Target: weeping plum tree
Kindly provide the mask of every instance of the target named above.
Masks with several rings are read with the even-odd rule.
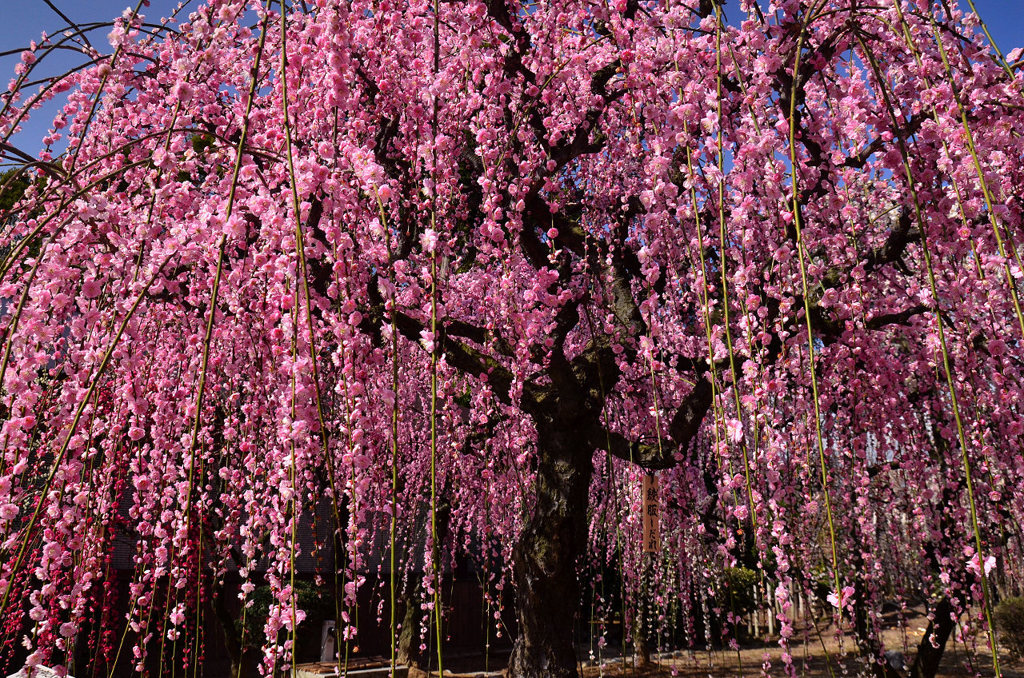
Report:
[[[21,168],[6,180],[2,241],[2,460],[0,464],[0,587],[5,648],[25,644],[29,663],[168,669],[202,662],[204,618],[230,570],[241,573],[243,602],[265,578],[274,594],[265,627],[265,673],[295,662],[297,524],[319,501],[328,500],[340,553],[329,577],[347,611],[355,605],[374,545],[385,544],[379,620],[397,638],[398,599],[420,589],[439,623],[441,574],[456,556],[477,559],[494,588],[513,585],[517,626],[510,676],[576,676],[572,636],[586,570],[618,567],[627,615],[693,628],[722,569],[749,557],[771,580],[788,674],[797,593],[820,592],[875,674],[887,675],[875,612],[883,599],[926,600],[934,619],[912,671],[932,676],[955,619],[987,646],[995,584],[1020,585],[1022,459],[1020,241],[1024,188],[1020,56],[989,45],[978,17],[949,1],[749,0],[730,18],[715,0],[520,3],[516,0],[402,3],[328,0],[294,3],[211,0],[153,24],[136,7],[115,22],[102,51],[73,29],[26,49],[0,105],[4,156]],[[639,473],[661,475],[662,558],[643,557],[639,538]],[[64,100],[38,155],[9,143],[37,102]],[[127,627],[114,614],[110,555],[127,537],[134,556]],[[53,79],[34,76],[51,51],[81,48],[87,66]],[[344,640],[360,631],[347,613]]]

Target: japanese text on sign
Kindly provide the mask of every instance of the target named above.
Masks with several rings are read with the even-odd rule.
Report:
[[[642,508],[642,529],[643,551],[653,553],[660,551],[660,504],[658,495],[659,489],[657,477],[652,474],[643,475],[642,488],[643,503]]]

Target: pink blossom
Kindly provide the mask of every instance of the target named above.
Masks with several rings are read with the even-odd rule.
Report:
[[[832,592],[827,597],[828,602],[832,604],[835,608],[840,609],[847,607],[851,604],[851,599],[855,592],[854,588],[850,586],[847,586],[842,588],[839,592]]]
[[[94,278],[87,278],[82,285],[82,293],[85,297],[90,299],[98,297],[102,290],[102,285]]]
[[[979,566],[979,559],[977,554],[973,554],[971,558],[967,562],[966,566],[969,571],[976,576],[981,577],[981,569]],[[984,567],[984,571],[986,576],[993,570],[996,564],[996,560],[994,556],[990,555],[985,558]]]
[[[171,93],[174,98],[181,103],[186,104],[190,102],[194,94],[194,90],[191,84],[184,80],[179,80],[173,87]]]

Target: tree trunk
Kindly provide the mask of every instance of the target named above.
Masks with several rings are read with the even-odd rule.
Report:
[[[215,617],[220,625],[226,650],[230,660],[230,678],[235,678],[240,675],[240,670],[245,654],[245,649],[242,644],[242,639],[235,626],[235,616],[230,612],[226,598],[226,593],[223,587],[214,585],[211,595],[210,603]]]
[[[400,598],[403,611],[401,628],[397,642],[396,659],[398,664],[407,666],[411,669],[419,669],[421,665],[422,653],[420,649],[420,637],[416,612],[418,607],[420,592],[418,584],[411,593]]]
[[[519,630],[509,662],[509,678],[575,678],[577,674],[576,654],[573,644],[574,625],[579,599],[576,563],[585,545],[589,485],[592,473],[592,451],[580,439],[580,422],[568,417],[547,417],[539,415],[534,418],[547,420],[537,422],[538,466],[535,481],[536,497],[529,516],[514,550],[516,597]]]
[[[650,663],[650,647],[647,641],[647,631],[641,606],[638,607],[633,625],[633,641],[635,662],[637,667],[642,668],[647,667]]]
[[[877,678],[900,678],[901,674],[893,667],[888,664],[878,639],[873,637],[867,610],[864,603],[863,584],[857,580],[852,600],[852,616],[854,635],[857,644],[861,652],[870,662],[871,675]],[[819,582],[812,589],[818,599],[826,609],[831,611],[831,604],[828,600],[828,595],[833,592],[827,584]],[[863,567],[862,559],[855,555],[851,561],[855,570]],[[883,657],[886,663],[882,663]]]
[[[954,628],[956,623],[953,617],[953,605],[948,597],[944,597],[935,608],[934,621],[930,622],[919,644],[917,654],[911,667],[910,674],[911,678],[934,678],[938,671],[944,652],[945,645]],[[935,646],[931,640],[933,634],[935,638]]]
[[[893,667],[888,664],[888,658],[883,654],[881,645],[877,637],[873,637],[870,622],[862,593],[862,582],[857,582],[853,603],[853,618],[855,634],[858,645],[863,655],[869,659],[871,672],[877,678],[900,678],[900,673]],[[861,567],[862,564],[857,557],[855,567]]]

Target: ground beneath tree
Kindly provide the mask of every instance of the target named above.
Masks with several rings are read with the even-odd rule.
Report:
[[[685,652],[653,659],[651,667],[634,667],[628,658],[624,666],[622,659],[599,666],[584,667],[584,678],[631,676],[648,678],[676,676],[682,678],[740,678],[744,676],[787,676],[778,645],[773,643],[752,647],[747,645],[739,651]],[[797,675],[808,678],[830,678],[841,676],[870,676],[865,660],[860,656],[852,634],[837,638],[833,628],[821,628],[821,632],[800,633],[792,639],[791,652]],[[977,647],[965,647],[962,641],[951,638],[946,648],[937,678],[963,678],[967,676],[993,676],[991,657],[981,637]],[[923,615],[914,615],[903,629],[897,626],[883,630],[882,639],[886,648],[904,653],[908,662],[912,661],[918,644],[925,631],[927,621]],[[1024,662],[1012,659],[1002,650],[999,658],[1002,678],[1024,678]]]
[[[739,651],[682,653],[678,656],[655,658],[648,667],[633,666],[632,659],[613,659],[598,665],[590,665],[583,668],[583,678],[625,677],[646,678],[738,678],[764,676],[787,676],[778,646],[770,647],[746,647]],[[833,638],[825,639],[824,646],[818,641],[816,645],[799,643],[793,644],[793,661],[797,675],[803,678],[833,678],[839,676],[869,676],[864,661],[855,651],[848,636],[843,642],[845,653],[840,652],[840,643]],[[987,678],[993,676],[990,656],[982,652],[967,653],[961,644],[957,649],[948,648],[936,678],[961,678],[978,675]],[[495,677],[503,675],[497,671],[484,672],[471,669],[469,657],[452,663],[454,671],[445,670],[445,678],[462,678]],[[1024,678],[1024,662],[1011,660],[1004,652],[1000,654],[1000,667],[1003,678]],[[907,639],[915,635],[919,639],[923,632],[910,631]],[[890,638],[887,631],[885,640],[898,642],[897,638]]]
[[[584,668],[584,678],[610,677],[663,678],[737,678],[762,676],[762,650],[744,649],[739,656],[733,651],[730,656],[715,652],[709,667],[707,653],[700,653],[694,657],[658,661],[646,668],[634,667],[628,664],[624,668],[621,662]],[[798,676],[809,678],[823,678],[835,676],[868,676],[864,664],[856,657],[848,655],[839,662],[833,657],[831,674],[823,656],[811,656],[807,658],[795,658],[794,665]],[[985,657],[976,657],[972,669],[962,663],[964,657],[961,653],[958,662],[944,661],[937,678],[962,678],[975,675],[988,677],[993,676],[991,664],[986,665],[979,662]],[[1000,667],[1003,678],[1024,678],[1024,665],[1019,662],[1009,662],[1007,657],[1002,657]],[[771,665],[765,673],[771,677],[787,675],[777,652],[771,652]]]
[[[724,650],[667,653],[655,656],[648,667],[635,666],[632,659],[615,657],[583,666],[583,678],[625,677],[648,678],[736,678],[764,676],[778,677],[787,676],[781,656],[781,649],[773,642],[744,645],[738,652]],[[821,619],[817,628],[800,629],[792,640],[790,649],[797,676],[804,678],[826,678],[871,676],[865,659],[860,656],[853,636],[848,632],[839,638],[827,620]],[[951,637],[947,645],[937,678],[992,677],[994,673],[984,637],[979,638],[977,646],[968,647]],[[902,627],[892,615],[888,619],[881,638],[887,649],[903,653],[907,661],[912,661],[918,644],[925,631],[927,621],[921,609],[916,609]],[[493,666],[503,664],[506,657],[492,655],[490,663],[493,670],[484,673],[481,657],[463,656],[446,659],[445,677],[456,678],[496,677],[502,675]],[[1003,678],[1024,678],[1024,662],[1012,659],[1005,651],[1000,651],[1000,667]]]

